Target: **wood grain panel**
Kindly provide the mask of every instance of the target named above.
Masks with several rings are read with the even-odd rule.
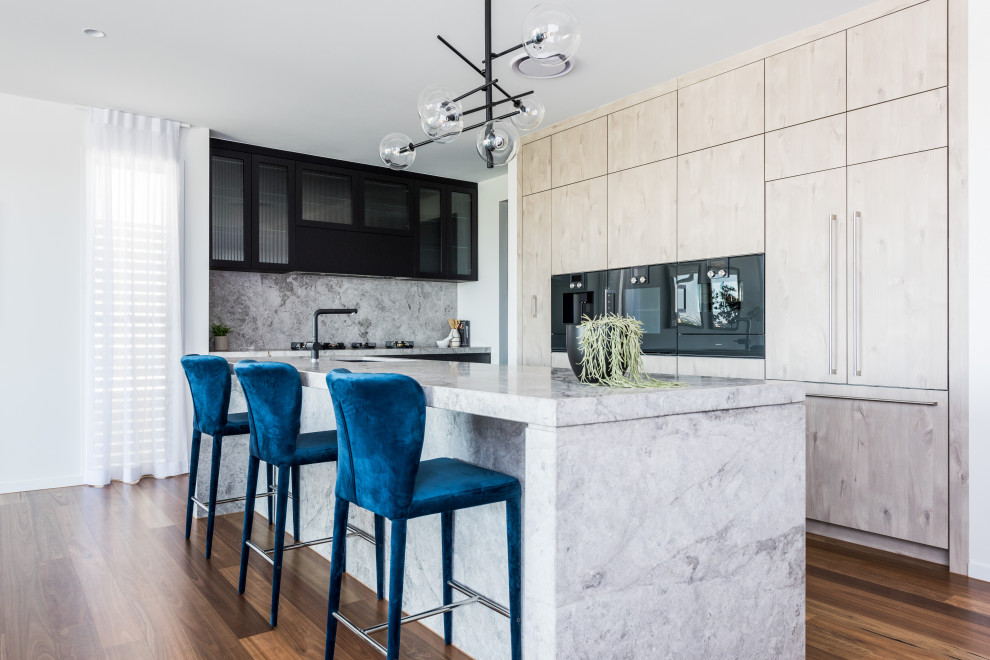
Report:
[[[774,130],[844,112],[846,108],[846,36],[844,31],[770,57],[766,59],[766,131]]]
[[[848,333],[850,337],[849,382],[855,384],[943,390],[947,388],[947,294],[948,288],[947,265],[947,156],[945,148],[848,167],[848,205],[849,264]]]
[[[607,137],[608,129],[608,117],[602,117],[553,135],[551,139],[551,157],[552,187],[554,188],[605,175],[607,171],[608,143]]]
[[[609,115],[608,120],[608,172],[614,172],[677,156],[677,93],[670,93]]]
[[[840,167],[846,165],[846,114],[841,114],[775,131],[766,134],[765,176],[767,181]]]
[[[532,366],[549,366],[551,323],[550,294],[551,260],[550,253],[551,243],[551,192],[547,191],[523,197],[521,222],[522,236],[521,276],[520,281],[522,306],[520,312],[522,326],[521,341],[521,364]]]
[[[681,356],[677,356],[677,376],[703,376],[752,379],[763,380],[765,376],[765,361],[760,359],[722,358]]]
[[[759,134],[764,132],[764,67],[761,61],[734,70],[685,88],[678,90],[678,153],[683,154]]]
[[[948,547],[948,510],[947,395],[942,392],[930,392],[936,406],[808,397],[807,402],[807,514],[809,518],[941,548]]]
[[[523,144],[520,161],[522,188],[522,196],[549,190],[551,186],[551,141],[548,137],[531,143]]]
[[[766,348],[767,378],[845,383],[846,379],[846,274],[845,169],[833,170],[770,182],[766,187]]]
[[[678,251],[677,256],[680,261],[712,257],[748,254],[764,252],[764,136],[759,136],[678,157]]]
[[[946,87],[931,91],[864,108],[848,113],[848,163],[853,164],[948,146],[948,91]]]
[[[848,93],[847,106],[850,110],[941,87],[947,85],[947,0],[929,0],[923,3],[851,28],[848,32],[847,77]]]
[[[608,175],[608,263],[607,268],[618,268],[676,261],[677,201],[677,162],[674,158]]]
[[[552,189],[551,273],[555,274],[601,270],[607,268],[608,251],[607,246],[607,176]]]

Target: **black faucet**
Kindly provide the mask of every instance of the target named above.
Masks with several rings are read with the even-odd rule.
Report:
[[[319,340],[319,318],[321,315],[342,314],[356,314],[358,310],[354,308],[346,308],[342,309],[317,309],[313,314],[313,341],[311,351],[311,358],[314,362],[319,360],[320,343]]]

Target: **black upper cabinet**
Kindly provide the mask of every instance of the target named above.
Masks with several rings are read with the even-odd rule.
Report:
[[[383,169],[212,139],[211,162],[211,268],[270,272],[303,271],[328,273],[462,281],[477,280],[477,184],[432,177],[389,172]]]

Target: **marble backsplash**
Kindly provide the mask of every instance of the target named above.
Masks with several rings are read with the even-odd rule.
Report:
[[[428,347],[449,334],[447,319],[457,317],[457,284],[390,279],[349,277],[293,273],[287,274],[251,273],[213,270],[210,274],[210,322],[223,324],[233,328],[229,337],[229,350],[288,349],[291,341],[312,341],[312,313],[319,308],[357,308],[358,314],[320,317],[320,341],[341,341],[349,345],[355,341],[375,342],[382,348],[387,340],[412,340],[419,346]]]

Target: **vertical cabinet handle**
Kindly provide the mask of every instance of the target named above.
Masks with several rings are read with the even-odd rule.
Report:
[[[537,296],[533,294],[531,305],[531,314],[532,318],[537,318]]]
[[[853,271],[853,339],[854,343],[853,350],[853,371],[856,376],[861,376],[860,350],[861,346],[860,327],[860,294],[859,290],[861,265],[860,261],[859,238],[863,216],[862,212],[856,211],[854,215],[853,258],[854,273]]]
[[[837,371],[834,361],[834,345],[833,341],[834,329],[834,320],[833,316],[835,279],[834,274],[834,229],[838,219],[837,214],[830,214],[829,219],[829,231],[828,298],[828,367],[829,373],[835,375]]]

